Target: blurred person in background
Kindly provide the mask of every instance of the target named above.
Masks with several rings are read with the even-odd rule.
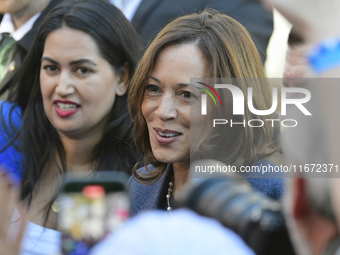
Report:
[[[177,19],[166,26],[158,35],[148,48],[137,68],[131,83],[129,94],[129,110],[135,125],[135,144],[144,157],[144,166],[140,169],[134,168],[133,175],[130,179],[130,190],[132,206],[132,215],[144,210],[157,209],[166,209],[170,210],[179,192],[187,181],[190,160],[193,156],[190,152],[190,140],[194,138],[189,127],[194,123],[197,127],[206,125],[199,116],[191,116],[191,110],[196,109],[200,103],[201,92],[190,84],[190,78],[253,78],[237,84],[243,92],[249,87],[253,87],[254,91],[253,99],[256,109],[269,109],[271,102],[271,89],[266,79],[260,80],[255,78],[266,78],[258,52],[248,33],[242,25],[230,17],[212,10],[206,10],[201,13],[184,16]],[[268,122],[263,127],[254,129],[248,126],[239,128],[234,128],[223,127],[222,136],[211,135],[207,137],[202,136],[205,140],[200,142],[198,154],[210,155],[217,151],[222,152],[223,163],[239,167],[245,165],[256,165],[261,169],[262,164],[275,165],[264,158],[276,151],[270,148],[274,130]],[[282,186],[283,181],[278,173],[271,178],[249,178],[248,180],[254,188],[275,199],[279,199],[283,193]],[[220,95],[224,104],[216,110],[225,116],[231,116],[232,101],[225,89]],[[266,116],[257,116],[248,110],[244,117],[245,121],[252,119],[262,119]],[[242,121],[243,116],[233,116],[234,120]],[[214,145],[213,149],[202,145],[209,144]]]
[[[144,40],[144,45],[149,45],[156,36],[168,23],[181,16],[195,12],[203,11],[206,8],[212,8],[228,15],[240,22],[250,33],[260,54],[263,63],[265,62],[268,43],[273,30],[273,17],[265,11],[259,0],[172,0],[110,0],[110,2],[120,8]]]
[[[286,193],[284,197],[284,209],[288,226],[290,229],[291,238],[298,254],[309,254],[314,255],[325,254],[340,254],[340,239],[335,217],[335,212],[331,202],[331,180],[324,178],[289,178],[286,182]],[[283,77],[283,85],[287,87],[298,87],[307,81],[307,77],[311,79],[317,77],[309,63],[308,55],[312,48],[312,44],[306,44],[301,36],[295,31],[293,26],[288,38],[288,43],[289,47],[287,51]],[[315,142],[320,150],[317,157],[321,157],[321,144],[316,141],[322,133],[315,132],[313,136],[310,130],[311,140]],[[318,142],[324,143],[323,140]],[[311,163],[312,156],[309,160]]]
[[[290,233],[298,254],[310,254],[314,255],[323,254],[340,254],[339,224],[340,220],[339,178],[331,172],[327,178],[308,178],[307,174],[300,176],[305,178],[296,178],[288,180],[284,202],[284,207]],[[298,67],[293,71],[286,71],[291,78],[308,78],[312,77],[323,78],[340,78],[340,29],[337,25],[340,21],[340,2],[336,0],[315,0],[311,1],[303,0],[267,0],[263,2],[268,6],[273,6],[293,24],[294,32],[300,35],[304,46],[298,46],[291,59],[298,59],[294,64]],[[340,90],[338,86],[327,86],[322,79],[314,79],[317,96],[320,100],[319,109],[323,112],[324,122],[319,122],[307,129],[301,130],[315,146],[301,148],[294,158],[303,162],[312,162],[316,156],[319,161],[338,163],[340,138],[338,128],[339,124],[338,115]],[[320,142],[315,136],[316,132],[325,136]],[[296,86],[296,84],[285,83],[289,86]]]
[[[60,251],[60,233],[56,231],[58,207],[55,203],[60,184],[56,181],[65,172],[87,172],[99,170],[118,170],[130,172],[139,155],[133,145],[132,129],[133,125],[127,109],[127,92],[134,67],[140,58],[140,38],[131,24],[117,8],[104,0],[66,0],[59,5],[46,17],[39,30],[35,40],[18,74],[18,88],[16,92],[15,103],[0,101],[0,164],[5,167],[8,175],[15,176],[21,183],[20,203],[27,207],[27,226],[22,245],[22,254],[51,254]],[[15,210],[9,232],[15,231],[20,223],[20,214]]]
[[[39,27],[45,17],[56,5],[63,0],[0,0],[0,99],[6,100],[8,96],[8,90],[13,84],[13,79],[32,45]]]
[[[298,255],[331,255],[340,254],[340,239],[336,221],[335,218],[335,213],[331,201],[331,191],[330,187],[331,179],[311,178],[287,178],[286,183],[285,194],[283,200],[283,208],[285,213],[287,225],[289,230],[292,242]]]

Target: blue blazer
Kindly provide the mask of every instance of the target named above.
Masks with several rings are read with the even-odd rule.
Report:
[[[21,180],[22,174],[22,162],[23,156],[16,148],[13,144],[17,144],[18,141],[11,143],[15,137],[15,133],[9,124],[13,124],[15,129],[19,129],[21,125],[22,121],[21,111],[20,107],[13,103],[0,101],[0,166],[5,169],[12,178],[15,183]]]
[[[145,210],[166,209],[166,196],[168,188],[168,184],[171,180],[172,175],[173,175],[170,163],[164,173],[158,181],[152,184],[148,185],[141,184],[138,182],[131,176],[128,183],[130,192],[131,210],[131,217]],[[253,173],[251,174],[246,174],[245,177],[254,189],[276,200],[280,199],[283,193],[284,181],[282,173],[273,173],[265,177],[271,177],[269,178],[260,178],[264,176],[260,173]],[[263,167],[263,165],[275,167],[276,165],[265,159],[263,159],[256,162],[253,166]],[[149,170],[156,170],[152,165],[148,166]],[[137,171],[145,172],[145,168],[142,168]]]

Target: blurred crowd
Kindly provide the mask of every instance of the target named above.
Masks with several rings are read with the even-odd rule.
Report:
[[[340,254],[340,185],[338,177],[338,112],[339,106],[337,79],[340,75],[340,30],[338,26],[340,7],[339,0],[43,0],[0,0],[0,255],[113,254],[272,254],[323,255]],[[283,89],[272,88],[264,70],[266,51],[273,29],[273,11],[274,7],[293,25],[287,41],[288,47],[283,75],[280,79]],[[86,183],[79,179],[72,183],[65,177],[76,173],[87,173]],[[64,198],[70,190],[86,196],[79,198]],[[297,125],[287,126],[292,120]],[[109,170],[117,175],[106,175]],[[241,171],[254,168],[258,171]],[[108,193],[111,187],[116,193]]]

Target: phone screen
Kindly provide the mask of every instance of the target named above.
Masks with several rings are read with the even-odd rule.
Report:
[[[70,183],[64,187],[64,190],[59,197],[59,201],[61,208],[59,215],[58,226],[59,231],[62,232],[62,255],[82,255],[88,254],[89,250],[99,241],[103,239],[107,234],[115,229],[128,219],[130,206],[127,192],[117,189],[117,187],[113,187],[114,183],[106,183],[100,184],[92,183],[87,185],[86,183],[78,184],[74,184]]]

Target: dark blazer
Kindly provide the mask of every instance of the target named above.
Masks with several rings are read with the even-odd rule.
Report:
[[[273,21],[272,16],[265,11],[258,0],[142,0],[131,22],[146,44],[151,41],[158,32],[170,21],[181,15],[203,10],[208,7],[221,11],[236,19],[245,26],[252,36],[260,52],[262,60],[264,61],[267,46],[273,30]]]
[[[170,163],[165,172],[158,181],[150,185],[144,185],[139,183],[131,176],[128,184],[130,193],[131,209],[131,216],[133,216],[144,210],[166,209],[166,197],[167,191],[169,187],[168,183],[170,182],[173,174],[172,169]],[[266,195],[271,198],[276,199],[280,199],[283,193],[284,181],[282,173],[275,173],[265,176],[271,178],[260,178],[264,176],[258,172],[254,174],[249,174],[245,176],[248,181],[254,189]],[[273,167],[276,166],[271,162],[265,159],[262,159],[252,165],[255,166],[255,165],[260,167],[269,165]],[[149,170],[154,170],[155,168],[150,164]],[[137,171],[145,171],[143,167]]]
[[[4,93],[5,91],[9,89],[12,83],[14,77],[21,65],[28,52],[32,45],[39,28],[43,20],[52,9],[58,4],[64,0],[52,0],[46,8],[42,11],[40,16],[35,22],[32,28],[20,41],[16,42],[14,55],[13,57],[14,65],[14,69],[10,72],[6,74],[6,75],[0,83],[0,98]],[[2,100],[5,100],[7,98],[2,97]]]

